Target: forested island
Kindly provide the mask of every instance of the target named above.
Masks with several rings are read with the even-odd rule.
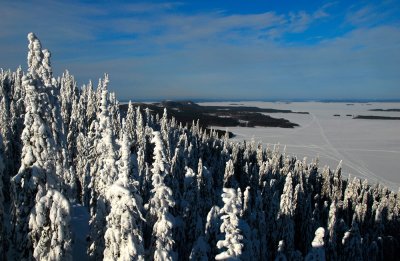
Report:
[[[400,109],[371,109],[368,111],[386,112],[400,112]]]
[[[299,126],[298,124],[290,122],[289,120],[281,118],[275,118],[264,114],[283,113],[289,113],[308,114],[308,112],[294,112],[290,110],[265,109],[263,108],[243,106],[202,106],[190,101],[165,101],[158,103],[132,103],[135,107],[139,106],[144,107],[149,109],[151,113],[162,115],[164,108],[166,108],[171,116],[175,118],[179,122],[191,125],[193,122],[198,120],[201,127],[206,128],[214,126],[221,127],[235,127],[239,126],[246,127],[254,127],[258,126],[263,127],[270,127],[293,128]],[[122,113],[126,113],[128,108],[128,104],[122,104],[120,107]]]
[[[369,115],[358,115],[352,118],[357,119],[361,119],[378,120],[400,120],[400,117],[381,116]]]

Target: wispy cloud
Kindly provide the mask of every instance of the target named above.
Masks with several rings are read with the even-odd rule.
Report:
[[[181,2],[161,3],[142,3],[114,5],[109,2],[96,3],[62,2],[45,1],[38,5],[8,2],[2,4],[0,15],[3,20],[0,29],[0,48],[1,66],[14,68],[26,60],[26,34],[30,31],[35,31],[43,41],[45,47],[53,51],[53,64],[57,73],[68,67],[81,83],[100,77],[103,72],[110,72],[112,86],[123,97],[152,98],[154,93],[164,98],[185,97],[281,97],[285,95],[289,98],[312,96],[318,98],[326,95],[349,97],[360,95],[400,95],[397,88],[400,78],[395,71],[399,63],[400,31],[393,23],[385,24],[385,18],[374,16],[381,7],[357,5],[343,10],[341,21],[335,10],[340,7],[339,3],[331,2],[314,9],[281,12],[267,10],[250,13],[236,13],[219,10],[186,12],[180,11],[186,4]],[[328,36],[321,30],[313,32],[313,28],[325,23],[335,24],[352,23],[352,28],[342,34]],[[299,44],[292,40],[287,43],[287,36],[301,36]],[[304,39],[314,39],[314,44],[306,45]]]
[[[400,10],[400,6],[398,2],[394,1],[381,1],[381,2],[364,5],[359,5],[361,4],[351,6],[347,12],[345,21],[357,27],[362,26],[374,26],[385,23],[394,16],[395,18]]]
[[[162,12],[171,10],[175,9],[175,8],[183,5],[183,3],[181,2],[169,2],[165,3],[132,3],[124,4],[118,7],[119,11],[127,13],[149,13]]]

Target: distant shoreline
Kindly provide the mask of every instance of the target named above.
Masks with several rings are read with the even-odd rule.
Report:
[[[198,120],[199,120],[201,127],[208,128],[209,126],[228,127],[267,127],[294,128],[299,126],[298,124],[283,118],[275,118],[267,114],[281,113],[286,114],[309,114],[308,112],[266,108],[262,108],[251,106],[203,106],[191,101],[164,101],[159,103],[131,103],[135,106],[140,106],[145,107],[155,114],[162,115],[165,107],[167,110],[168,115],[173,117],[180,122],[190,125]],[[121,104],[120,107],[122,115],[126,114],[128,108],[127,104]]]
[[[383,112],[400,112],[400,109],[371,109],[368,111]]]
[[[400,117],[396,117],[380,116],[364,115],[358,115],[352,118],[355,119],[360,119],[377,120],[400,120]]]
[[[369,103],[400,103],[400,99],[351,99],[325,100],[327,99],[222,99],[224,98],[218,99],[211,99],[213,98],[208,99],[204,98],[205,99],[193,98],[176,98],[167,100],[171,101],[185,101],[190,100],[196,103],[213,102],[228,102],[232,103],[251,102],[263,102],[282,103],[286,103],[309,102],[332,103],[348,103],[349,106],[352,103],[364,104]],[[120,103],[126,103],[130,101],[135,102],[142,102],[149,103],[147,102],[155,103],[165,101],[165,99],[159,98],[138,99],[132,98],[134,99],[120,99]]]

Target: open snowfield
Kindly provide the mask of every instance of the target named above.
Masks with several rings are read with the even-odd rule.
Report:
[[[364,179],[366,178],[372,183],[378,182],[386,185],[397,192],[400,185],[400,120],[375,120],[353,119],[347,115],[368,115],[400,117],[400,112],[376,112],[367,110],[374,109],[400,109],[400,103],[355,103],[351,105],[344,103],[300,102],[287,103],[269,102],[234,102],[245,106],[256,106],[261,108],[288,109],[295,111],[308,111],[310,115],[300,114],[269,114],[273,117],[282,117],[299,124],[301,126],[293,129],[271,128],[260,127],[254,128],[236,127],[228,129],[236,135],[233,139],[241,141],[254,139],[261,142],[265,145],[270,144],[271,148],[275,144],[280,144],[281,152],[286,145],[286,153],[300,158],[307,157],[309,161],[314,158],[319,157],[320,166],[328,165],[334,170],[341,159],[343,162],[343,175],[357,176]],[[221,105],[228,106],[233,102],[206,102],[199,105]],[[340,117],[333,116],[340,113]]]

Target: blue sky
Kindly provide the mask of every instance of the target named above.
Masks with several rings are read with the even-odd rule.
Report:
[[[51,51],[54,73],[61,74],[66,68],[75,75],[80,86],[91,79],[96,83],[105,71],[110,74],[110,89],[116,92],[120,100],[197,98],[204,99],[400,99],[400,1],[281,1],[268,0],[260,1],[182,1],[178,2],[156,1],[5,1],[1,4],[0,49],[0,67],[14,69],[20,64],[26,69],[27,33],[33,31],[41,40],[43,46]]]

